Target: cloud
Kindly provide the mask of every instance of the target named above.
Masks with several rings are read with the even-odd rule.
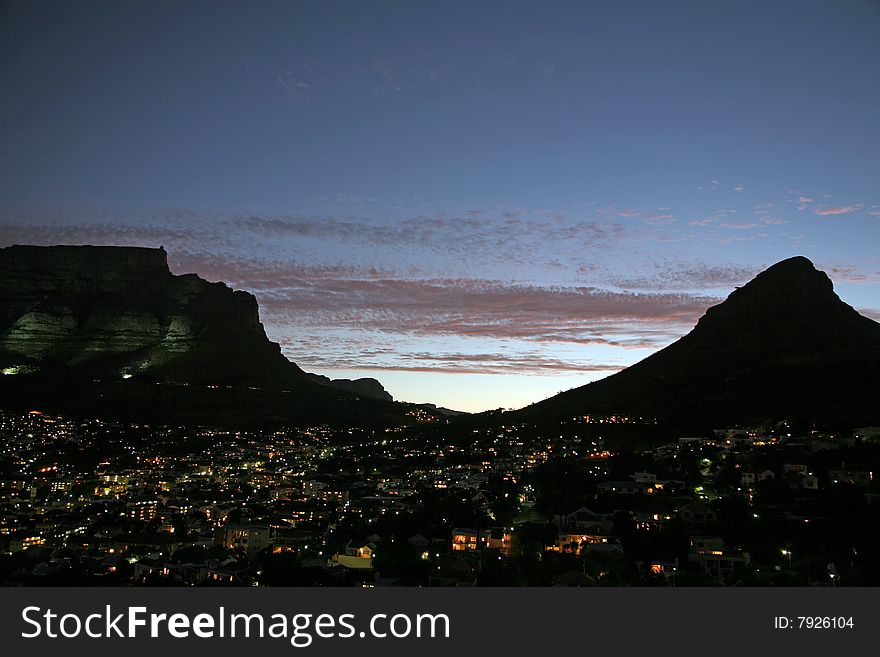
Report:
[[[708,216],[698,219],[692,220],[687,223],[691,226],[705,226],[713,224],[723,219],[736,213],[736,209],[729,209],[727,210],[720,210],[715,212]]]
[[[284,284],[260,291],[259,280],[247,280],[249,288],[256,292],[265,311],[277,322],[291,322],[314,326],[332,326],[409,335],[507,339],[585,344],[612,344],[618,346],[648,346],[658,343],[650,330],[662,326],[660,343],[676,333],[675,327],[689,327],[716,298],[674,293],[647,294],[607,291],[590,287],[543,287],[474,279],[443,279],[409,280],[360,277],[295,279],[293,272],[281,272],[275,278]]]
[[[0,244],[33,244],[37,245],[80,244],[134,246],[150,245],[156,247],[162,244],[185,244],[205,240],[206,232],[198,227],[180,227],[172,225],[128,225],[120,223],[68,224],[56,223],[48,223],[36,224],[12,222],[13,223],[0,223]],[[225,241],[219,233],[210,237],[212,243]]]
[[[627,235],[627,228],[612,216],[572,217],[556,212],[552,217],[526,216],[524,211],[509,211],[497,216],[469,211],[460,216],[442,212],[399,220],[384,221],[357,217],[323,217],[288,215],[167,213],[133,222],[60,221],[33,217],[0,220],[0,243],[127,245],[153,246],[165,245],[167,250],[208,251],[260,256],[280,256],[306,252],[318,254],[332,249],[346,252],[349,259],[366,258],[381,260],[406,258],[414,262],[431,262],[440,270],[451,264],[462,271],[483,268],[487,262],[542,268],[549,261],[565,262],[582,256],[583,251],[601,247],[608,251]]]
[[[848,214],[859,210],[864,207],[864,204],[857,204],[853,205],[825,207],[814,210],[814,214],[821,216],[830,216]]]
[[[806,209],[808,205],[814,202],[814,199],[804,196],[799,196],[797,200],[798,204],[798,210],[802,211]]]
[[[624,289],[649,290],[701,290],[725,288],[732,288],[747,282],[763,269],[763,266],[743,266],[732,264],[715,265],[704,263],[683,264],[667,262],[655,265],[655,274],[648,276],[636,276],[612,278],[608,281],[616,287]]]
[[[832,266],[824,268],[829,272],[833,281],[838,282],[843,282],[855,284],[874,284],[880,282],[880,272],[866,273],[859,271],[856,267],[846,266]]]
[[[244,231],[275,237],[289,236],[315,238],[333,238],[342,241],[395,246],[416,243],[446,248],[450,247],[452,241],[463,236],[479,242],[478,246],[501,246],[539,235],[551,240],[601,240],[616,236],[622,232],[624,226],[597,220],[570,220],[566,222],[524,219],[522,211],[505,211],[499,219],[468,211],[465,217],[458,217],[443,212],[420,216],[396,222],[382,222],[357,218],[346,219],[292,216],[265,216],[251,215],[234,219],[233,224]]]
[[[335,242],[352,248],[393,250],[392,257],[399,257],[402,249],[407,249],[406,253],[429,252],[459,265],[483,266],[488,260],[521,265],[541,265],[551,259],[572,256],[596,247],[613,248],[627,233],[627,228],[612,217],[589,218],[553,217],[525,217],[523,212],[515,210],[492,216],[467,212],[462,217],[442,212],[389,222],[358,218],[324,218],[293,216],[246,216],[233,219],[230,227],[247,239],[266,238],[274,241],[290,239],[303,244]]]
[[[301,361],[299,365],[324,370],[343,370],[394,371],[459,374],[513,374],[546,375],[588,373],[611,373],[621,370],[625,366],[614,363],[596,363],[550,357],[537,351],[515,355],[497,352],[489,353],[439,353],[417,352],[396,354],[394,361],[370,359],[362,354],[356,359],[328,362],[320,359]]]
[[[759,224],[767,226],[780,225],[788,223],[788,220],[781,217],[778,214],[774,203],[761,203],[753,205],[754,214],[759,218]]]
[[[676,292],[645,293],[612,291],[583,286],[544,286],[475,278],[413,278],[413,272],[339,265],[309,265],[282,261],[246,260],[201,254],[171,255],[172,268],[177,272],[194,271],[211,280],[223,280],[238,288],[250,290],[258,297],[265,318],[273,327],[295,327],[299,330],[329,328],[352,331],[370,331],[385,335],[501,339],[535,342],[651,347],[666,343],[691,327],[708,306],[718,301],[715,297]]]

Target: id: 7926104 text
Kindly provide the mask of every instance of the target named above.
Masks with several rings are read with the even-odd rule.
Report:
[[[852,616],[794,616],[790,617],[784,616],[776,616],[773,620],[773,625],[774,629],[799,629],[803,630],[816,629],[854,629],[854,620]]]

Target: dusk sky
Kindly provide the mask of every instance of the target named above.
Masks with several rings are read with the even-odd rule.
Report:
[[[43,2],[0,3],[0,244],[108,244],[165,247],[174,273],[194,273],[256,294],[267,332],[302,369],[335,377],[377,377],[395,398],[468,410],[518,407],[620,370],[686,334],[702,314],[764,267],[793,255],[805,255],[831,276],[842,299],[876,320],[880,313],[880,1],[759,1],[407,2]]]

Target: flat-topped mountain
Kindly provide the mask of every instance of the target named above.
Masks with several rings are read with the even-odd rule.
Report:
[[[548,418],[593,414],[635,414],[686,423],[690,420],[741,421],[771,418],[794,418],[841,422],[873,422],[880,418],[880,324],[859,314],[838,297],[828,276],[803,257],[794,257],[773,265],[744,286],[731,293],[726,301],[709,309],[689,334],[640,362],[608,378],[563,393],[521,410],[523,417]]]
[[[260,322],[256,299],[250,293],[232,290],[223,283],[210,283],[193,274],[175,276],[169,271],[165,250],[128,247],[48,247],[16,246],[0,249],[0,362],[4,368],[51,370],[88,368],[91,375],[146,375],[192,382],[227,383],[253,381],[301,384],[308,380],[304,373],[282,355],[278,345],[269,341]]]
[[[392,396],[377,379],[367,377],[355,379],[331,379],[327,376],[316,374],[307,374],[310,378],[319,384],[373,398],[389,401],[393,400]]]
[[[268,339],[259,318],[258,306],[254,295],[201,279],[196,274],[175,275],[170,272],[164,249],[122,247],[64,246],[48,247],[14,246],[0,249],[0,371],[4,405],[48,406],[97,415],[131,411],[130,415],[141,418],[219,420],[228,417],[277,419],[367,416],[403,415],[402,409],[366,396],[362,390],[323,386],[283,356],[278,345]]]

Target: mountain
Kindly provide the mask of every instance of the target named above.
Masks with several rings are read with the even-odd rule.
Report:
[[[307,375],[314,381],[322,385],[350,392],[359,395],[387,401],[393,401],[392,395],[386,391],[383,385],[377,380],[373,378],[343,379],[331,379],[325,376],[316,374],[308,373]]]
[[[266,337],[254,295],[191,275],[172,275],[164,249],[78,246],[13,246],[0,249],[0,371],[0,392],[3,406],[50,408],[95,415],[113,414],[156,421],[284,422],[301,420],[392,421],[406,413],[403,407],[320,384],[283,356],[279,346]]]
[[[441,407],[431,403],[423,403],[418,405],[432,413],[436,413],[442,416],[451,417],[466,416],[470,414],[467,412]]]
[[[828,276],[801,256],[778,262],[732,293],[722,304],[709,308],[690,333],[644,360],[607,378],[563,393],[517,412],[524,418],[558,418],[589,414],[623,414],[647,416],[684,424],[704,422],[728,422],[786,418],[844,423],[877,422],[880,418],[880,324],[865,317],[839,299]]]

